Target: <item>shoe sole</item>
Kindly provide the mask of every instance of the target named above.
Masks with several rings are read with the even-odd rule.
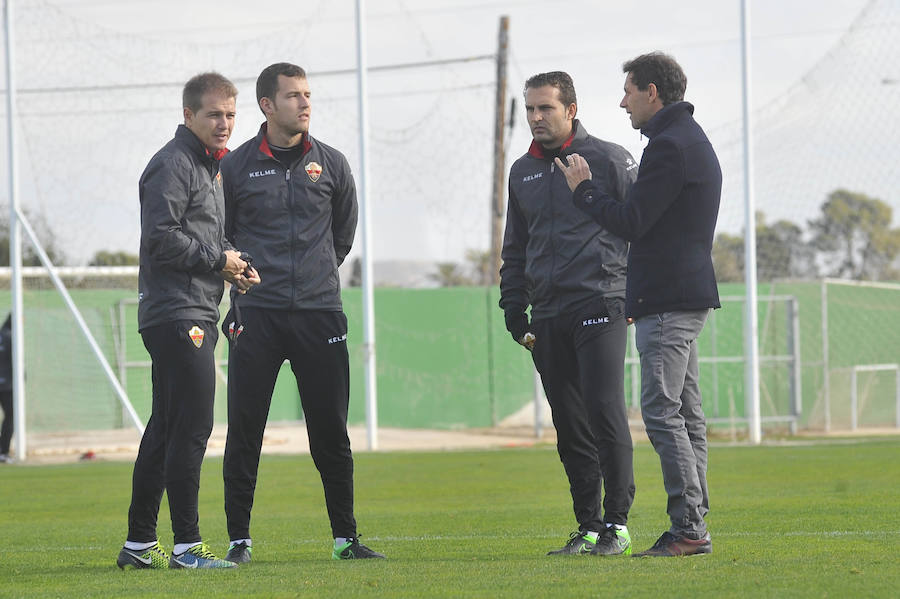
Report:
[[[130,568],[137,569],[153,569],[152,561],[150,564],[144,562],[137,557],[127,553],[127,558],[123,560],[121,553],[117,558],[116,565],[123,570]]]
[[[632,557],[638,558],[649,557],[689,557],[695,555],[707,555],[712,553],[712,547],[704,547],[690,553],[682,553],[678,554],[668,553],[659,553],[643,552],[632,555]]]

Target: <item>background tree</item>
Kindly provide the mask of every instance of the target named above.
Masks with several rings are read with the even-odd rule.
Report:
[[[815,250],[803,242],[803,231],[798,225],[786,220],[780,220],[770,226],[766,224],[764,214],[760,212],[757,215],[757,274],[759,280],[769,281],[781,278],[813,278],[818,275],[815,263]]]
[[[99,250],[93,257],[89,263],[89,266],[131,266],[139,264],[139,258],[137,255],[123,251],[115,251]]]
[[[53,264],[58,266],[65,264],[66,259],[64,253],[57,246],[55,242],[55,235],[42,215],[38,214],[32,214],[26,209],[24,213],[45,251]],[[9,239],[9,211],[8,207],[0,207],[0,266],[9,266],[10,262]],[[30,238],[22,230],[22,262],[24,266],[41,266],[40,259],[31,242]]]
[[[472,281],[465,273],[459,264],[450,262],[437,263],[437,272],[430,274],[428,278],[436,282],[439,286],[444,287],[462,286],[471,285]]]
[[[892,263],[900,252],[900,229],[890,229],[892,210],[890,206],[881,200],[863,194],[842,189],[838,189],[830,193],[822,208],[822,216],[808,223],[813,234],[812,245],[820,251],[830,276],[867,280],[876,280],[897,277],[897,272]]]
[[[350,287],[362,287],[362,262],[361,258],[357,256],[352,261],[350,265],[351,271],[347,286]]]
[[[814,249],[804,243],[802,229],[797,225],[787,220],[780,220],[771,225],[766,224],[764,212],[757,212],[756,252],[757,256],[757,280],[768,281],[781,278],[813,278],[817,276]],[[718,282],[742,282],[744,278],[744,237],[721,233],[715,237],[712,255]]]
[[[472,284],[480,286],[488,286],[493,284],[491,255],[490,251],[486,251],[473,249],[467,249],[465,255],[467,264],[471,273],[470,279]]]
[[[728,282],[743,282],[744,274],[744,241],[743,236],[737,236],[726,233],[720,233],[715,237],[712,252],[712,257],[717,281],[721,283]]]

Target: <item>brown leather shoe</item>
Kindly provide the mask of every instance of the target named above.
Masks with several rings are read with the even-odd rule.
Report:
[[[708,532],[699,540],[689,538],[682,536],[677,536],[667,531],[661,535],[654,545],[646,551],[634,554],[633,557],[660,557],[683,556],[702,554],[708,554],[712,552],[712,547],[711,538]]]

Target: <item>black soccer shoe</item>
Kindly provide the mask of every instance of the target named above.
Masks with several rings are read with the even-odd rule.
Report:
[[[251,562],[252,547],[243,542],[230,544],[228,552],[224,559],[230,562],[238,564],[247,563]]]
[[[371,549],[359,542],[359,538],[348,538],[346,542],[342,545],[333,547],[332,559],[337,560],[360,559],[381,558],[385,558],[386,556]]]
[[[589,539],[584,531],[577,531],[570,534],[569,540],[561,549],[548,552],[547,555],[589,555],[595,551],[596,543]]]

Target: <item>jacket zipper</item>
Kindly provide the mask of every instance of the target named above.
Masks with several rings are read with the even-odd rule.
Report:
[[[291,277],[290,281],[291,293],[291,299],[289,309],[293,309],[296,301],[295,269],[294,250],[294,205],[292,196],[291,173],[290,167],[286,167],[285,179],[287,188],[288,202],[290,218],[290,228],[289,232],[290,238],[290,246],[289,257],[291,265]]]

